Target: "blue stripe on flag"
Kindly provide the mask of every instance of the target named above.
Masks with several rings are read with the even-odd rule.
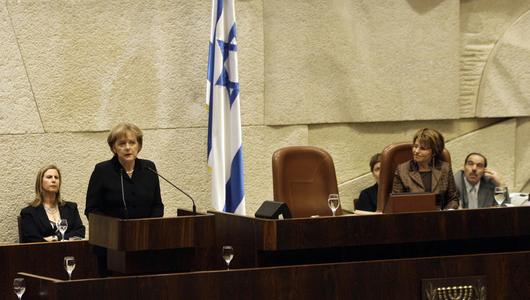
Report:
[[[211,150],[212,144],[212,127],[211,129],[212,117],[213,97],[213,77],[215,62],[215,49],[214,44],[210,41],[209,46],[207,78],[210,92],[209,102],[208,106],[209,104],[210,109],[208,111],[208,129],[207,152],[207,156],[209,156]]]
[[[226,185],[226,199],[225,206],[223,210],[231,213],[235,212],[237,208],[240,204],[243,199],[244,195],[243,171],[243,167],[242,146],[241,146],[234,157],[231,166],[231,175]]]
[[[212,130],[211,126],[212,122],[213,93],[214,80],[213,80],[215,64],[215,46],[214,42],[217,36],[217,25],[221,16],[223,12],[224,4],[224,0],[217,0],[217,8],[215,20],[215,25],[213,28],[213,32],[209,43],[208,64],[207,78],[210,92],[209,104],[208,129],[207,152],[207,157],[209,157],[211,151],[212,145]]]
[[[217,0],[217,7],[216,22],[216,26],[217,24],[219,19],[222,14],[224,7],[224,0]],[[215,38],[215,35],[214,36]]]

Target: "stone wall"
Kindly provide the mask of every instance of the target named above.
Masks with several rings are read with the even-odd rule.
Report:
[[[408,141],[419,127],[434,127],[444,133],[457,171],[468,151],[479,151],[488,156],[490,165],[502,174],[512,191],[530,191],[530,65],[530,2],[526,0],[382,0],[378,1],[324,0],[236,0],[247,211],[251,216],[263,201],[272,199],[271,156],[274,150],[287,145],[314,145],[328,150],[334,158],[344,208],[350,209],[360,190],[372,183],[368,162],[370,156],[392,142]],[[144,129],[145,141],[140,157],[154,160],[161,173],[194,196],[200,211],[210,209],[210,186],[206,163],[207,112],[205,106],[206,65],[210,24],[210,1],[76,0],[8,0],[0,3],[0,192],[0,243],[17,241],[16,215],[32,198],[36,172],[43,164],[56,163],[63,170],[63,196],[78,203],[82,212],[89,177],[95,163],[112,157],[105,141],[108,129],[117,122],[132,121]],[[175,215],[177,207],[190,208],[187,198],[165,183],[160,182],[167,215]]]

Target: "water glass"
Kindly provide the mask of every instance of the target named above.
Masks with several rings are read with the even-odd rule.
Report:
[[[61,234],[61,239],[59,240],[65,240],[64,235],[67,230],[68,226],[68,224],[67,219],[61,219],[61,220],[57,222],[57,227]]]
[[[330,208],[332,212],[333,216],[335,216],[336,212],[340,205],[340,201],[339,196],[338,194],[329,194],[328,201],[328,205]]]
[[[76,265],[75,258],[72,256],[68,256],[64,257],[64,267],[68,274],[68,280],[71,280],[71,277]]]
[[[24,278],[15,278],[13,282],[13,287],[14,291],[18,298],[18,299],[22,299],[22,295],[24,294],[26,287]]]
[[[497,202],[498,206],[501,206],[504,201],[506,200],[507,188],[505,187],[495,187],[494,194],[495,201]]]
[[[223,246],[222,249],[222,256],[227,266],[227,270],[229,270],[229,267],[230,263],[234,256],[234,251],[232,246]]]

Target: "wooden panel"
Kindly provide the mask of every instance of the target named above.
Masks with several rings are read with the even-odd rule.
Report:
[[[90,225],[89,228],[89,238],[91,244],[111,249],[119,249],[123,248],[121,241],[118,237],[122,235],[121,231],[122,227],[120,223],[120,219],[98,214],[89,214],[89,221]]]
[[[249,267],[257,265],[257,254],[265,238],[263,232],[264,226],[259,226],[255,223],[261,220],[250,217],[242,216],[235,216],[231,214],[212,212],[215,216],[215,226],[217,242],[216,251],[217,251],[215,261],[217,264],[218,268],[222,268],[225,264],[221,256],[221,249],[223,245],[231,245],[234,250],[234,257],[231,263],[234,267]],[[277,237],[274,234],[274,242]],[[270,224],[275,225],[272,221]],[[269,224],[265,222],[264,224]]]
[[[63,260],[64,256],[74,256],[76,259],[76,268],[73,274],[73,278],[89,278],[97,276],[97,265],[96,258],[92,253],[88,241],[66,241],[62,242],[40,243],[17,244],[0,245],[0,299],[15,299],[12,288],[12,284],[17,272],[29,272],[41,275],[63,279],[67,279],[67,274],[64,269],[63,264]]]
[[[215,244],[215,235],[214,216],[206,214],[196,215],[190,215],[182,210],[178,212],[183,216],[168,218],[131,219],[127,220],[94,214],[90,214],[90,243],[108,249],[107,265],[109,270],[122,274],[149,274],[167,272],[179,272],[212,268],[211,251]]]
[[[288,249],[320,247],[324,245],[332,246],[384,244],[447,240],[465,240],[469,239],[526,236],[530,235],[530,207],[520,207],[516,208],[497,208],[470,210],[462,210],[416,213],[389,214],[362,216],[323,217],[314,219],[290,220],[276,221],[278,228],[278,244],[276,249]],[[501,222],[497,220],[510,220],[510,222]]]
[[[212,237],[214,230],[214,219],[212,215],[181,216],[182,217],[164,218],[134,219],[129,220],[119,219],[93,214],[90,217],[90,243],[96,245],[107,248],[122,251],[134,251],[164,249],[185,248],[200,246],[211,246],[214,240]]]
[[[436,211],[440,210],[440,204],[436,205],[436,194],[432,193],[402,193],[400,194],[390,194],[388,201],[383,212],[386,213],[413,212],[432,211]],[[441,205],[444,207],[445,203]]]
[[[219,241],[233,246],[237,253],[242,254],[234,259],[235,266],[248,267],[305,263],[316,263],[373,259],[386,259],[404,257],[411,257],[530,250],[530,206],[513,208],[496,208],[415,213],[403,213],[359,216],[346,216],[273,220],[259,219],[218,212],[212,212],[216,217],[216,228]],[[243,253],[236,248],[244,249],[250,253]],[[501,222],[497,220],[511,220]]]
[[[487,287],[487,299],[526,299],[530,292],[530,285],[526,282],[530,275],[530,252],[517,252],[446,257],[405,259],[295,266],[188,273],[89,280],[77,280],[69,282],[55,282],[49,279],[38,278],[31,275],[25,275],[34,287],[36,282],[46,282],[48,290],[54,290],[54,297],[44,297],[40,299],[421,299],[421,283],[423,279],[477,276],[483,276]],[[39,291],[27,291],[34,294]]]

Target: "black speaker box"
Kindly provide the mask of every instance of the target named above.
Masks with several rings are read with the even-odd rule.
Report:
[[[274,219],[278,219],[280,215],[285,219],[291,218],[290,212],[286,203],[283,202],[269,201],[268,200],[263,202],[256,212],[255,217],[259,218]]]

